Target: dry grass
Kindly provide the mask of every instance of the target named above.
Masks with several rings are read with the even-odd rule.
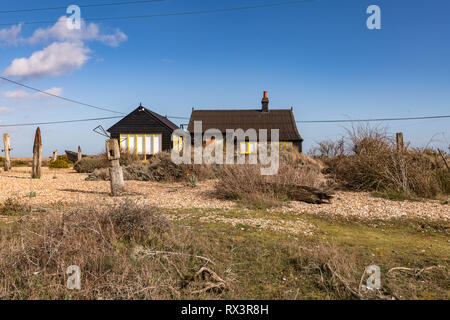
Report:
[[[397,149],[393,140],[389,138],[385,130],[368,126],[359,126],[347,131],[347,145],[345,151],[329,158],[326,153],[319,155],[327,166],[328,170],[337,182],[348,190],[363,191],[374,191],[401,192],[407,197],[421,197],[432,198],[443,193],[447,195],[450,191],[449,185],[450,177],[450,172],[445,168],[436,151],[414,149],[406,147],[400,150]]]
[[[121,155],[120,161],[123,168],[124,180],[170,182],[175,182],[190,181],[192,178],[198,181],[212,179],[216,177],[220,169],[218,165],[194,164],[182,164],[178,165],[172,162],[170,152],[162,152],[150,157],[145,161],[140,157],[130,154],[125,154]],[[109,174],[107,169],[108,163],[99,162],[99,159],[93,160],[84,159],[73,167],[79,172],[87,172],[92,173],[88,180],[109,180]],[[98,157],[103,160],[103,155]]]
[[[10,228],[0,233],[0,297],[11,299],[164,299],[196,296],[196,291],[215,295],[223,291],[226,282],[215,287],[210,287],[212,281],[196,276],[196,272],[209,263],[200,255],[202,246],[195,242],[191,234],[181,229],[176,229],[154,208],[142,208],[131,202],[125,202],[109,210],[81,209],[75,210],[61,217],[49,216],[37,218],[33,217],[23,218]],[[82,271],[82,278],[81,290],[70,291],[66,287],[67,278],[66,269],[71,265],[78,265]],[[210,267],[206,272],[217,275]]]
[[[215,187],[217,195],[221,198],[237,200],[254,207],[265,208],[280,204],[286,200],[291,200],[295,198],[295,191],[298,186],[302,186],[315,189],[329,189],[330,185],[327,179],[321,173],[322,166],[320,162],[301,154],[294,150],[280,153],[280,161],[278,173],[274,175],[261,175],[260,169],[262,165],[256,164],[228,165],[223,168]]]
[[[0,203],[0,215],[5,216],[16,216],[24,214],[25,210],[25,208],[24,204],[20,202],[17,198],[11,197],[5,200],[1,205]]]

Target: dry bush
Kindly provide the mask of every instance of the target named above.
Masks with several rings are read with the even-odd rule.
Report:
[[[434,197],[440,193],[449,193],[447,182],[450,175],[436,156],[436,152],[413,149],[406,147],[402,150],[397,150],[393,139],[389,138],[385,130],[378,128],[373,128],[367,125],[363,125],[347,131],[347,138],[348,144],[344,154],[332,158],[320,157],[327,166],[326,171],[331,174],[340,185],[349,190],[362,191],[394,191],[403,193],[407,196]]]
[[[309,157],[294,150],[286,152],[281,152],[278,172],[274,175],[260,175],[261,164],[248,164],[226,165],[223,169],[215,186],[216,194],[221,198],[239,200],[252,206],[261,207],[267,207],[280,204],[281,201],[288,200],[301,200],[302,195],[296,194],[303,191],[300,186],[308,188],[306,191],[312,191],[317,189],[329,191],[330,187],[329,180],[321,173],[322,167],[321,163]],[[302,200],[308,202],[308,195]],[[319,198],[317,203],[321,202]]]
[[[216,177],[220,169],[218,165],[197,164],[182,164],[178,165],[171,161],[171,152],[162,152],[148,158],[147,161],[143,161],[140,157],[130,154],[121,155],[121,164],[123,168],[124,180],[152,181],[165,182],[173,182],[188,181],[189,177],[194,177],[198,180],[203,180],[212,179]],[[91,171],[92,173],[87,180],[109,180],[109,173],[106,167],[96,167]]]
[[[48,167],[51,168],[70,168],[71,164],[68,162],[62,159],[57,159],[56,161],[52,161],[50,162]]]
[[[217,285],[217,288],[208,287],[210,283],[195,276],[203,266],[214,263],[203,255],[208,248],[204,240],[194,236],[186,229],[175,227],[166,220],[157,209],[148,207],[142,208],[130,200],[110,209],[79,209],[59,217],[52,215],[39,218],[22,218],[17,224],[6,230],[0,230],[0,298],[15,299],[165,299],[197,296],[198,292],[215,295],[223,291],[225,284]],[[72,265],[80,266],[81,273],[81,290],[69,290],[66,286],[68,276],[65,269]]]
[[[359,286],[361,273],[356,262],[356,257],[348,252],[338,247],[328,244],[319,244],[315,246],[305,247],[294,245],[289,245],[286,249],[290,258],[290,262],[301,272],[305,272],[312,275],[318,287],[332,294],[331,297],[341,299],[362,299]]]
[[[17,198],[9,197],[3,202],[5,203],[0,204],[0,215],[11,216],[15,216],[24,214],[26,210],[24,204],[20,202]]]
[[[90,173],[94,172],[95,169],[106,168],[109,166],[109,162],[107,159],[105,154],[101,154],[101,155],[85,157],[75,163],[73,168],[79,173]]]
[[[336,141],[330,140],[325,140],[317,142],[317,146],[312,148],[309,152],[309,155],[316,157],[319,157],[332,158],[340,156],[344,154],[344,147],[345,143],[343,138],[340,139]]]

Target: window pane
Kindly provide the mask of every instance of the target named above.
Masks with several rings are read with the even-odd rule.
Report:
[[[256,151],[255,148],[255,143],[253,142],[249,142],[248,147],[249,150],[247,151],[250,153],[254,153]]]
[[[136,136],[134,135],[129,135],[129,152],[131,153],[135,153],[136,151],[135,146],[136,148]]]
[[[154,144],[153,142],[154,148],[154,153],[157,153],[161,151],[160,149],[161,147],[161,143],[160,139],[162,137],[158,135],[154,135],[153,137],[154,141],[153,140]]]
[[[144,136],[142,135],[137,135],[137,153],[139,154],[143,154],[144,152]]]
[[[153,152],[153,146],[152,139],[152,135],[146,135],[145,138],[146,154],[152,154]]]
[[[246,151],[246,144],[245,142],[241,142],[240,145],[240,153],[245,153]]]
[[[128,140],[128,135],[125,135],[121,134],[120,137],[120,143],[121,151],[123,152],[127,152],[128,148],[128,143],[127,138]]]

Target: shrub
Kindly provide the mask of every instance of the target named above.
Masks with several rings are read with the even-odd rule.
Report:
[[[327,166],[328,171],[340,185],[349,190],[362,191],[381,191],[402,193],[406,197],[416,196],[421,197],[434,197],[441,192],[448,193],[447,179],[448,175],[443,168],[443,164],[439,164],[435,152],[431,150],[425,150],[413,149],[406,147],[402,150],[398,150],[393,140],[389,138],[385,130],[378,128],[372,128],[368,126],[361,126],[347,131],[347,146],[344,154],[330,158],[325,156],[321,158]]]
[[[55,160],[57,161],[50,162],[49,167],[50,168],[70,168],[70,163],[65,161],[66,160],[60,159]]]
[[[4,202],[4,203],[0,205],[0,215],[12,216],[16,216],[24,214],[25,210],[25,209],[24,205],[19,202],[16,198],[7,198]]]
[[[278,173],[274,175],[261,175],[260,169],[262,165],[256,164],[248,164],[228,165],[224,167],[215,186],[215,191],[219,198],[238,200],[248,205],[263,208],[279,204],[285,200],[299,200],[309,202],[318,203],[322,202],[320,198],[316,198],[315,194],[319,189],[328,191],[331,185],[328,180],[321,172],[321,164],[305,155],[293,150],[288,152],[281,152]]]
[[[199,286],[206,292],[211,282],[192,278],[205,264],[203,248],[209,248],[184,228],[174,228],[157,209],[150,207],[141,207],[131,201],[126,201],[112,208],[97,209],[93,208],[76,209],[58,218],[52,215],[44,216],[39,219],[23,219],[12,228],[0,230],[0,296],[9,299],[164,299],[196,296],[193,289]],[[81,290],[67,290],[66,285],[67,280],[66,269],[72,265],[80,266],[81,273]]]
[[[58,155],[56,160],[59,160],[64,161],[70,164],[71,163],[73,162],[69,160],[66,154],[63,155]]]
[[[90,173],[94,172],[95,169],[105,168],[109,166],[109,162],[106,157],[106,155],[98,155],[100,156],[89,157],[85,157],[78,161],[74,164],[74,169],[79,173]]]
[[[170,152],[162,152],[148,158],[145,162],[135,155],[131,154],[125,154],[121,155],[121,163],[125,180],[151,181],[166,182],[172,182],[189,181],[194,175],[198,181],[203,180],[212,179],[216,177],[220,169],[218,165],[208,165],[204,164],[194,165],[182,164],[178,165],[172,162]],[[109,174],[106,168],[110,165],[105,159],[105,163],[101,162],[96,162],[89,166],[83,160],[73,166],[79,172],[87,172],[91,173],[86,180],[109,180]],[[80,171],[82,170],[90,170],[88,171]]]
[[[11,166],[14,167],[22,167],[31,166],[31,161],[17,160],[11,160]]]

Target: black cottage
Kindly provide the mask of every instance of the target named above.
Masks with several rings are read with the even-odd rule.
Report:
[[[111,134],[111,138],[118,139],[121,150],[123,152],[135,153],[139,155],[152,155],[162,151],[170,150],[174,147],[182,147],[177,138],[172,141],[172,137],[173,131],[179,128],[166,117],[160,115],[140,105],[133,111],[107,130]]]

